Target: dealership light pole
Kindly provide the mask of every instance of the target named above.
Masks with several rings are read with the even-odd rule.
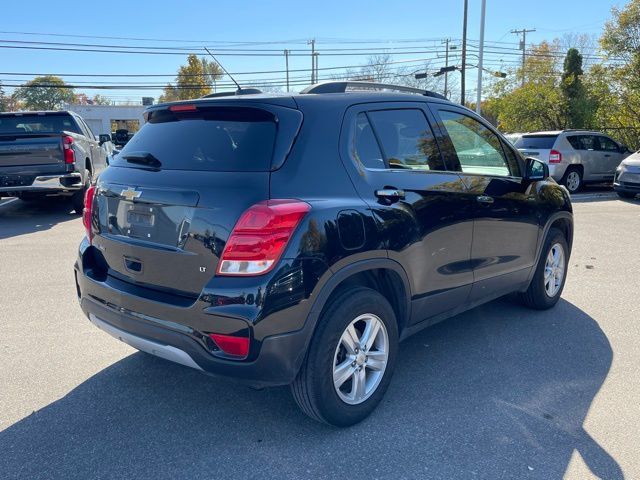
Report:
[[[481,14],[480,35],[478,71],[477,92],[476,108],[476,112],[479,116],[481,113],[481,105],[482,87],[483,65],[484,38],[485,32],[485,22],[486,4],[486,0],[482,0],[481,7]]]
[[[464,107],[465,103],[465,84],[466,62],[467,36],[467,28],[468,6],[468,0],[464,0],[463,25],[462,49],[461,72],[461,103]]]

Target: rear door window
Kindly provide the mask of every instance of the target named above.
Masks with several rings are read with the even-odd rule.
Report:
[[[580,150],[595,150],[599,147],[597,137],[591,135],[582,135],[578,137],[580,142]]]
[[[194,111],[172,112],[168,110],[152,111],[148,121],[115,158],[112,164],[123,167],[139,167],[139,164],[126,162],[127,155],[150,154],[159,161],[163,170],[226,171],[270,171],[277,130],[274,115],[264,110],[253,108],[216,107]]]
[[[525,149],[539,149],[548,150],[552,149],[556,140],[559,135],[524,135],[519,139],[515,143],[516,148]]]
[[[417,109],[398,109],[394,110],[383,110],[367,112],[368,114],[388,165],[392,169],[437,170],[444,171],[445,167],[432,130],[423,112]]]

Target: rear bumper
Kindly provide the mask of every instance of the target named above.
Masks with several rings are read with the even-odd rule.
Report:
[[[82,175],[78,172],[74,172],[65,174],[43,175],[32,177],[21,175],[0,175],[0,192],[22,192],[26,191],[31,192],[64,192],[81,190],[83,187]]]
[[[268,337],[262,342],[259,355],[252,361],[238,361],[221,359],[208,352],[192,335],[188,330],[178,331],[147,318],[142,319],[99,303],[89,297],[84,297],[80,299],[81,309],[92,323],[107,333],[137,349],[174,362],[211,374],[233,378],[256,387],[283,385],[291,383],[297,374],[298,366],[296,361],[306,344],[306,332],[302,331]]]

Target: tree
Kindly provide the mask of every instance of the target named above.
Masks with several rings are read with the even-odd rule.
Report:
[[[201,60],[206,80],[209,85],[213,85],[215,91],[215,86],[217,81],[222,78],[223,74],[223,70],[214,60],[210,60],[206,58],[202,58]]]
[[[217,79],[222,77],[221,70],[218,64],[207,59],[200,59],[194,54],[190,54],[187,59],[187,64],[180,67],[175,80],[175,84],[168,84],[159,99],[160,102],[198,98],[211,93],[211,87]]]
[[[0,83],[0,112],[7,111],[9,106],[9,98],[6,96],[1,82]]]
[[[565,128],[586,128],[590,122],[595,106],[593,101],[589,98],[586,90],[581,78],[584,73],[582,67],[583,58],[577,49],[571,47],[568,51],[564,61],[563,70],[560,87],[562,94],[566,117],[565,124]]]
[[[640,147],[640,79],[638,75],[640,71],[640,0],[630,0],[624,8],[612,8],[612,19],[606,22],[600,41],[600,46],[607,59],[613,62],[594,69],[591,87],[596,89],[601,96],[600,105],[596,112],[597,122],[601,125],[614,130],[616,139],[634,148]]]
[[[520,68],[516,70],[515,74],[494,83],[492,87],[492,95],[484,102],[483,111],[487,117],[496,122],[499,128],[505,131],[516,132],[557,129],[563,129],[566,122],[566,113],[565,104],[559,86],[559,80],[555,74],[555,64],[557,63],[558,43],[543,42],[531,48],[527,56],[524,71]],[[525,79],[524,86],[520,86],[523,75]]]
[[[95,105],[111,105],[112,101],[105,97],[98,94],[96,94],[91,100],[91,102]]]
[[[53,110],[60,109],[66,103],[72,103],[75,96],[73,89],[68,87],[62,79],[55,76],[48,75],[36,77],[17,89],[15,93],[16,98],[24,101],[24,108],[28,110]]]

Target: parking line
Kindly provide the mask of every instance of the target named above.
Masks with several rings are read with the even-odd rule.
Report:
[[[0,200],[0,207],[7,205],[19,199],[17,198],[13,197],[15,198],[9,198],[8,200],[4,201]]]

